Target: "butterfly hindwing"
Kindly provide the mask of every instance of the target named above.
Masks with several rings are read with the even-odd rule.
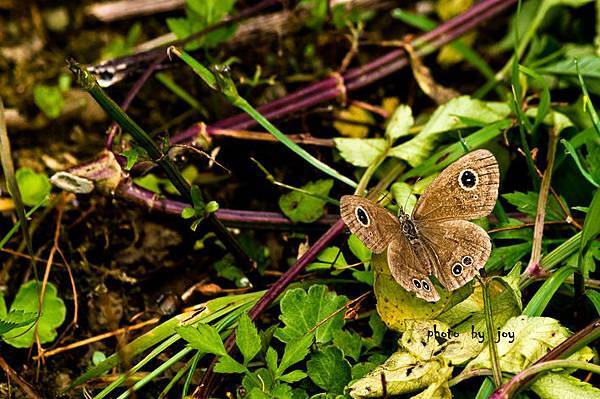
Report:
[[[373,252],[380,253],[384,251],[392,239],[400,235],[399,224],[398,218],[384,208],[368,199],[362,197],[351,195],[346,195],[341,198],[340,207],[341,216],[345,223],[353,234],[355,234],[366,247]]]
[[[451,291],[458,289],[473,279],[479,269],[483,268],[491,252],[491,241],[485,230],[473,223],[463,220],[448,220],[446,221],[421,221],[417,225],[425,244],[431,248],[431,252],[435,258],[433,272],[444,287]]]
[[[480,149],[469,153],[447,167],[430,185],[419,199],[413,211],[413,220],[438,220],[459,219],[470,220],[486,216],[491,212],[497,199],[499,184],[499,171],[498,164],[493,154],[487,150]]]
[[[405,237],[402,236],[397,239],[392,240],[388,248],[387,257],[390,271],[395,280],[406,290],[414,292],[416,296],[430,302],[438,301],[440,297],[434,286],[428,276],[431,272],[431,260],[424,246],[420,243],[411,244]]]

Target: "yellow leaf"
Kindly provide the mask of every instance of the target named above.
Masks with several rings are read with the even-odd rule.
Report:
[[[374,118],[368,111],[353,105],[345,110],[340,111],[337,116],[339,120],[335,121],[333,124],[334,128],[343,136],[355,138],[366,138],[369,132],[369,125],[374,123]]]

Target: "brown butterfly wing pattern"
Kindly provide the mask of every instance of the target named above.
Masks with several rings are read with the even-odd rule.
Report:
[[[450,291],[456,290],[469,282],[486,263],[491,251],[491,241],[485,230],[467,220],[487,216],[492,210],[497,199],[499,184],[499,170],[497,162],[492,153],[486,150],[476,150],[464,156],[449,166],[435,179],[418,200],[412,215],[412,221],[404,214],[402,221],[374,202],[358,196],[344,196],[341,200],[341,215],[348,228],[372,251],[379,254],[388,247],[387,257],[391,274],[398,283],[421,298],[431,302],[440,298],[429,278],[431,273]]]
[[[401,238],[399,221],[396,217],[381,206],[365,198],[352,195],[346,195],[341,197],[340,206],[340,214],[345,223],[353,234],[355,234],[366,247],[373,252],[380,253],[384,251],[393,238]]]
[[[446,168],[430,185],[419,199],[413,212],[413,220],[440,220],[457,219],[470,220],[487,216],[492,210],[497,199],[499,184],[499,170],[497,162],[493,154],[487,150],[480,149],[467,154]]]
[[[392,241],[388,247],[387,258],[390,271],[395,280],[404,288],[408,291],[414,292],[416,296],[430,302],[438,301],[440,297],[434,286],[428,276],[433,272],[430,258],[426,248],[422,243],[411,244],[405,237],[401,237]]]
[[[469,282],[485,264],[491,252],[491,241],[485,230],[473,223],[463,220],[449,220],[445,221],[422,221],[418,223],[417,227],[421,233],[423,244],[431,248],[430,252],[435,258],[436,267],[433,268],[433,273],[447,290],[451,291],[456,290]]]

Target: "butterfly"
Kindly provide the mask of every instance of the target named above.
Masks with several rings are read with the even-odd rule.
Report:
[[[486,262],[491,252],[491,241],[486,231],[469,220],[487,216],[494,208],[498,194],[499,182],[499,170],[497,161],[493,154],[487,150],[480,149],[469,153],[448,166],[429,186],[419,198],[410,216],[401,209],[397,217],[375,202],[360,196],[346,195],[341,198],[340,207],[341,217],[352,233],[356,235],[370,251],[379,254],[386,250],[389,268],[394,279],[407,290],[414,292],[416,296],[430,302],[438,301],[440,296],[430,279],[431,274],[449,291],[456,290],[471,281]]]

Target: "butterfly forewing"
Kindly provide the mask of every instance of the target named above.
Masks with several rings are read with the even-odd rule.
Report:
[[[433,273],[446,288],[451,291],[458,289],[470,281],[485,264],[491,252],[491,241],[485,230],[473,223],[462,220],[449,220],[445,221],[421,221],[417,225],[425,245],[431,248],[431,252],[435,258],[436,265],[433,269]]]
[[[491,152],[481,149],[472,152],[464,156],[446,168],[430,185],[419,199],[413,211],[413,219],[418,220],[436,220],[459,219],[470,220],[486,216],[491,212],[497,199],[499,184],[499,171],[497,161]]]
[[[380,253],[384,251],[392,239],[400,236],[399,222],[396,216],[395,216],[379,205],[365,198],[351,195],[346,195],[341,198],[340,205],[340,210],[341,216],[345,223],[353,234],[355,234],[368,249],[376,253]]]

